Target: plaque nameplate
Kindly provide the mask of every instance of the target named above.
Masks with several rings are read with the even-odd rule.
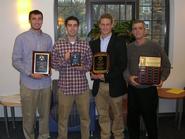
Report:
[[[47,51],[33,51],[32,58],[33,56],[32,63],[32,73],[35,74],[40,74],[49,75],[51,71],[51,65],[50,67],[51,61],[51,53]]]
[[[156,84],[156,85],[160,83],[161,69],[161,58],[159,57],[150,57],[140,56],[139,61],[139,65],[138,78],[138,82],[141,84],[151,85]]]
[[[104,52],[98,52],[100,53],[96,53],[93,57],[93,73],[100,74],[107,73],[109,69],[109,57],[108,53]]]

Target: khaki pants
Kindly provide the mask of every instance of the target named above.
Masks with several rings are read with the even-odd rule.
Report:
[[[80,118],[81,135],[81,139],[88,139],[89,137],[89,126],[90,122],[89,111],[89,103],[90,103],[89,99],[90,93],[89,95],[89,90],[81,94],[77,95],[64,95],[62,91],[59,88],[58,93],[58,104],[59,102],[58,109],[58,135],[57,139],[67,139],[68,127],[68,121],[69,115],[71,111],[72,106],[75,100],[77,107],[77,108]]]
[[[37,90],[33,90],[26,87],[22,84],[21,85],[20,91],[21,99],[22,110],[23,122],[23,129],[24,135],[26,139],[35,139],[34,128],[35,120],[36,116],[36,112],[38,109],[39,117],[39,135],[38,139],[48,139],[49,135],[49,130],[48,123],[49,119],[50,101],[51,92],[50,88],[43,89]]]
[[[114,139],[124,139],[124,135],[123,133],[124,129],[123,116],[123,96],[117,97],[110,97],[109,92],[109,84],[105,83],[100,83],[100,86],[99,91],[96,97],[95,96],[96,107],[98,112],[99,118],[99,123],[101,130],[101,139],[110,139],[111,133],[111,129],[114,136]],[[111,122],[110,115],[110,110],[111,108],[112,120]]]

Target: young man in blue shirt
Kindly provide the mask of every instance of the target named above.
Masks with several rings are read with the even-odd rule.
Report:
[[[15,41],[14,46],[12,57],[12,63],[15,68],[20,72],[20,91],[22,111],[23,121],[23,129],[24,135],[26,139],[35,139],[34,130],[35,118],[37,109],[38,109],[39,117],[39,135],[38,139],[48,139],[49,137],[49,129],[48,124],[50,104],[50,97],[51,93],[50,89],[51,85],[51,79],[50,75],[46,76],[46,75],[36,73],[32,73],[32,65],[33,59],[32,57],[33,51],[45,51],[50,52],[52,48],[52,40],[50,36],[49,35],[42,32],[41,28],[43,21],[43,13],[37,10],[34,10],[29,13],[29,21],[31,28],[27,31],[17,36]]]

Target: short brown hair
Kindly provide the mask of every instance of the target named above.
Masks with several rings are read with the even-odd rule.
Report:
[[[100,25],[101,19],[102,19],[106,18],[111,20],[111,23],[113,23],[113,18],[111,14],[107,13],[101,15],[99,21],[98,22]]]
[[[41,15],[43,19],[43,13],[41,11],[37,10],[33,10],[29,12],[29,20],[31,20],[31,18],[32,14],[37,15]]]
[[[138,23],[142,23],[144,26],[145,28],[145,24],[143,20],[136,19],[138,20],[134,20],[132,23],[132,28],[133,26],[133,25]]]
[[[70,16],[66,18],[65,21],[65,25],[66,27],[69,20],[73,20],[77,22],[78,26],[80,24],[78,18],[74,16]]]

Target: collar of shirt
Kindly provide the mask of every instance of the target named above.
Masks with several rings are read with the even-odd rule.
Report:
[[[66,35],[64,38],[65,41],[73,45],[74,44],[80,40],[81,39],[77,36],[75,41],[73,43],[69,41],[68,37]]]
[[[111,34],[107,36],[103,38],[104,37],[100,37],[101,43],[100,45],[102,46],[100,46],[101,50],[100,48],[101,52],[106,52],[107,50],[108,44],[112,35],[113,34]]]
[[[43,34],[42,30],[38,31],[34,31],[31,27],[30,32],[31,30],[32,34],[37,35],[42,35]]]

